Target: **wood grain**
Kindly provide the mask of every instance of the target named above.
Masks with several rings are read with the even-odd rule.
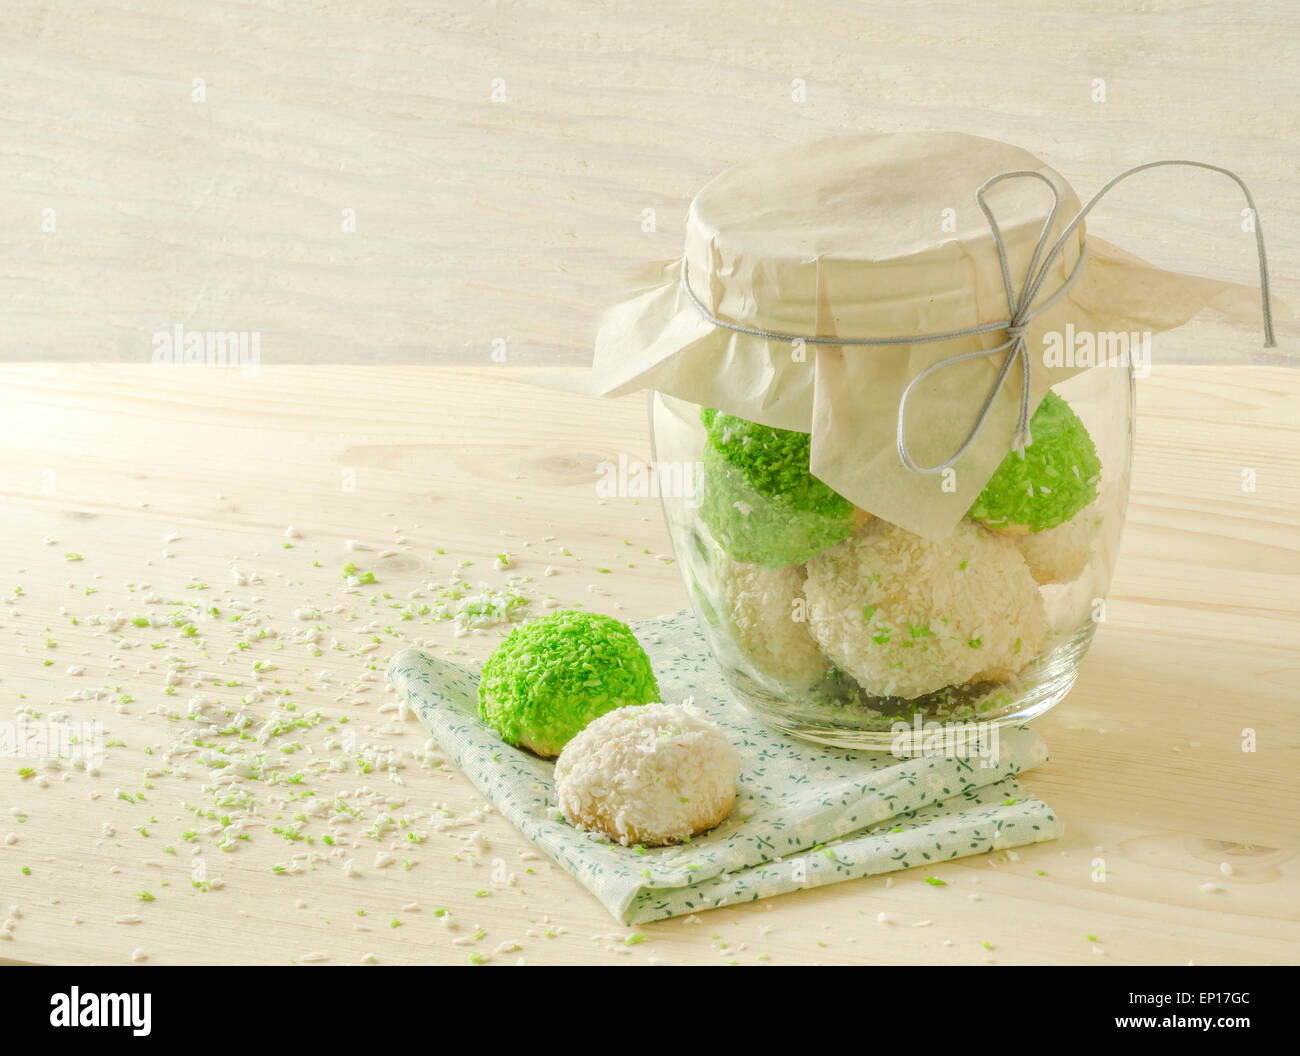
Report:
[[[432,599],[460,565],[467,581],[503,585],[492,555],[509,549],[529,592],[639,618],[685,604],[657,508],[596,498],[596,463],[619,453],[648,457],[644,401],[546,397],[517,382],[520,364],[586,364],[598,316],[650,262],[677,255],[689,197],[719,169],[772,148],[840,132],[948,127],[1011,141],[1041,155],[1086,195],[1123,167],[1159,157],[1192,157],[1236,168],[1254,190],[1268,239],[1277,296],[1300,305],[1299,13],[1289,5],[1181,1],[800,3],[384,0],[279,0],[274,5],[118,0],[77,11],[44,0],[7,0],[0,12],[0,298],[7,308],[0,338],[0,722],[26,709],[104,721],[112,746],[99,777],[0,758],[0,956],[34,962],[271,963],[322,953],[332,962],[462,963],[482,951],[494,962],[879,963],[1293,963],[1300,959],[1296,708],[1300,701],[1300,383],[1294,370],[1170,367],[1174,362],[1296,364],[1296,317],[1281,312],[1278,349],[1261,354],[1255,330],[1206,316],[1158,341],[1156,375],[1142,384],[1133,506],[1107,617],[1071,698],[1041,722],[1054,761],[1026,779],[1068,822],[1059,844],[943,866],[944,889],[912,876],[857,882],[650,927],[635,945],[566,873],[520,856],[528,845],[424,745],[417,723],[398,721],[380,677],[383,655],[408,642],[482,658],[496,639],[397,616],[412,590]],[[402,769],[316,773],[307,784],[322,797],[369,788],[390,794],[428,839],[366,836],[373,810],[302,876],[272,873],[301,846],[258,827],[228,853],[183,804],[212,798],[208,772],[182,756],[166,775],[146,777],[190,722],[168,718],[196,694],[234,704],[260,687],[259,715],[287,688],[301,712],[348,718],[362,745],[392,747]],[[1112,196],[1091,222],[1094,232],[1165,267],[1253,283],[1255,266],[1232,189],[1213,180],[1154,172]],[[261,373],[151,368],[152,335],[175,327],[261,333]],[[91,617],[170,613],[148,595],[217,607],[198,644],[173,626],[108,630]],[[282,635],[238,649],[238,605]],[[299,641],[304,608],[324,611],[321,656]],[[210,677],[166,694],[168,659]],[[339,573],[351,559],[379,581],[349,593]],[[189,883],[198,859],[225,885],[202,892]],[[329,755],[316,729],[294,758]],[[414,867],[372,864],[390,845]],[[492,879],[498,858],[517,882]],[[509,366],[489,363],[500,340]]]
[[[7,306],[0,359],[149,361],[152,334],[179,324],[197,330],[261,332],[264,362],[486,363],[498,339],[513,363],[586,363],[598,313],[622,297],[628,281],[648,263],[678,255],[689,198],[720,169],[769,150],[835,133],[950,128],[1011,141],[1045,158],[1085,197],[1124,167],[1162,157],[1191,157],[1237,169],[1253,189],[1269,239],[1278,297],[1300,306],[1300,172],[1294,145],[1300,137],[1300,8],[1225,0],[931,2],[823,0],[798,4],[665,0],[649,5],[572,0],[464,4],[441,0],[281,0],[277,3],[117,0],[75,12],[46,0],[7,0],[0,12],[0,147],[1,297]],[[1115,192],[1089,222],[1097,233],[1164,266],[1253,284],[1256,270],[1235,187],[1209,174],[1151,172]],[[1159,347],[1170,361],[1249,361],[1259,344],[1255,330],[1204,319]],[[1289,315],[1280,335],[1293,358],[1298,327]]]
[[[409,643],[485,657],[495,631],[454,638],[448,624],[401,620],[386,606],[462,570],[472,584],[526,574],[535,612],[542,593],[638,619],[686,604],[659,512],[652,504],[596,498],[596,462],[612,456],[648,457],[644,398],[597,401],[537,393],[513,368],[265,367],[256,379],[231,371],[115,365],[15,365],[0,370],[0,504],[0,720],[13,721],[20,707],[102,721],[111,742],[100,775],[0,758],[0,910],[20,909],[0,956],[27,962],[178,962],[285,963],[317,952],[333,963],[464,963],[477,951],[496,963],[979,963],[1293,963],[1300,959],[1300,812],[1293,782],[1300,757],[1300,376],[1288,369],[1160,367],[1142,383],[1133,505],[1108,613],[1071,697],[1039,723],[1053,760],[1025,779],[1067,822],[1063,840],[1005,855],[952,862],[933,871],[949,885],[935,888],[913,873],[851,883],[641,928],[637,944],[568,876],[544,860],[526,860],[527,843],[496,815],[474,816],[483,801],[460,774],[426,750],[418,723],[398,720],[381,678],[383,657]],[[304,786],[324,798],[370,786],[393,800],[426,840],[366,836],[371,810],[327,848],[321,820],[306,824],[323,858],[295,876],[271,871],[304,848],[268,831],[291,823],[296,803],[276,807],[286,785],[259,791],[262,826],[228,854],[182,804],[210,801],[211,774],[189,756],[163,768],[166,749],[194,724],[168,718],[197,693],[234,705],[259,686],[269,694],[247,707],[261,718],[286,689],[300,712],[347,718],[360,743],[392,747],[402,769],[313,773]],[[172,612],[143,600],[149,594],[219,608],[197,642],[173,626],[107,630],[93,615]],[[237,605],[261,613],[280,636],[236,649]],[[327,628],[320,657],[297,641],[309,607]],[[340,572],[348,559],[376,573],[377,583],[347,590]],[[194,662],[175,697],[164,692],[170,659]],[[189,884],[197,860],[224,886],[203,893]],[[323,760],[319,727],[301,738]],[[460,928],[448,931],[432,911],[446,907]],[[1243,493],[1241,469],[1255,469],[1256,491]],[[1257,751],[1242,752],[1244,727],[1255,730]],[[491,567],[500,551],[513,553],[511,571]],[[372,864],[389,851],[414,866]],[[235,586],[231,567],[262,582]],[[493,879],[495,859],[516,883]],[[67,699],[103,687],[103,699]]]

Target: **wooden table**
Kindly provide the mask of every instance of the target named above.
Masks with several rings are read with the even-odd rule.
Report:
[[[679,253],[688,198],[719,169],[764,151],[834,133],[947,127],[1018,143],[1062,171],[1084,198],[1124,167],[1162,157],[1191,157],[1238,169],[1258,199],[1280,300],[1300,304],[1299,11],[1242,2],[848,2],[505,0],[116,1],[72,14],[50,0],[6,0],[0,13],[0,305],[0,723],[17,723],[20,709],[103,722],[110,745],[98,775],[0,757],[0,958],[39,962],[352,961],[564,961],[1215,962],[1300,961],[1297,764],[1300,747],[1300,500],[1295,315],[1279,311],[1279,349],[1258,355],[1258,331],[1205,317],[1156,342],[1157,373],[1143,384],[1134,506],[1108,617],[1070,700],[1041,723],[1054,760],[1026,780],[1066,818],[1066,839],[1019,855],[945,865],[945,889],[909,876],[853,883],[648,928],[636,944],[576,884],[527,848],[397,712],[382,680],[383,658],[408,641],[481,658],[494,642],[415,615],[459,569],[472,585],[528,574],[527,591],[638,618],[685,604],[657,508],[595,498],[595,464],[605,456],[646,453],[643,404],[548,397],[512,382],[520,366],[586,365],[597,318],[647,264]],[[1118,190],[1089,219],[1089,230],[1163,266],[1253,284],[1256,264],[1235,187],[1212,176],[1154,171]],[[205,748],[165,758],[201,721],[248,696],[250,713],[325,717],[267,738],[284,782],[257,793],[265,826],[223,826]],[[155,334],[185,330],[259,333],[261,373],[152,368]],[[303,810],[336,794],[359,818],[333,827]],[[377,581],[348,589],[341,571],[349,560]],[[195,620],[169,625],[170,602],[192,602]],[[347,769],[315,773],[346,752]]]
[[[0,540],[0,721],[17,723],[19,709],[103,724],[107,745],[99,772],[0,758],[0,913],[18,907],[0,955],[24,962],[357,962],[370,953],[381,963],[647,962],[687,963],[1274,963],[1300,960],[1300,807],[1295,786],[1300,746],[1300,373],[1281,368],[1160,367],[1139,386],[1140,419],[1130,520],[1106,620],[1069,699],[1038,723],[1053,760],[1024,779],[1066,821],[1062,841],[939,866],[940,888],[911,873],[853,882],[638,928],[641,942],[495,814],[397,708],[382,679],[384,657],[412,643],[481,659],[495,643],[495,630],[459,637],[417,610],[457,573],[499,589],[513,576],[539,613],[543,595],[637,619],[686,605],[657,507],[596,497],[597,462],[649,456],[642,396],[606,402],[536,391],[513,368],[265,367],[255,379],[219,369],[52,365],[0,368],[0,480],[5,530]],[[246,699],[254,733],[268,716],[323,718],[267,740],[277,784],[251,779],[252,802],[219,806],[213,767],[189,738],[237,747],[237,736],[201,733]],[[357,817],[338,825],[311,814],[313,801],[345,804]],[[345,586],[347,561],[376,582]],[[223,825],[223,813],[255,812],[256,819]],[[1242,490],[1243,469],[1254,470],[1255,491]],[[1255,751],[1242,751],[1244,729],[1254,730]],[[192,602],[176,627],[162,618]],[[184,665],[171,695],[168,671]]]

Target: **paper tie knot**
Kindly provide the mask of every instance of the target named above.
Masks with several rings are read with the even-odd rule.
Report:
[[[1032,365],[1027,338],[1029,324],[1063,297],[1081,276],[1089,255],[1085,238],[1078,260],[1062,286],[1041,302],[1036,301],[1043,285],[1067,241],[1100,199],[1122,180],[1147,169],[1170,166],[1195,167],[1231,177],[1243,193],[1253,219],[1259,266],[1265,347],[1275,347],[1267,264],[1262,229],[1252,197],[1244,182],[1231,170],[1201,162],[1182,160],[1159,160],[1132,167],[1111,179],[1079,210],[1054,243],[1047,247],[1060,204],[1060,195],[1053,181],[1037,170],[1011,170],[991,177],[976,191],[976,200],[990,230],[999,259],[1008,311],[1007,319],[933,334],[878,338],[802,335],[751,327],[721,319],[697,297],[691,287],[687,259],[683,256],[681,286],[690,301],[711,324],[763,339],[838,347],[907,346],[1003,332],[1005,340],[991,348],[971,350],[935,361],[912,378],[901,395],[898,406],[896,440],[898,454],[904,466],[914,474],[938,474],[954,465],[969,449],[986,422],[1010,372],[1018,360],[1022,366],[1018,421],[1009,447],[1021,456],[1033,440],[1030,433]],[[993,356],[1007,352],[973,425],[962,442],[948,458],[933,466],[920,466],[912,459],[906,440],[907,403],[919,384],[936,371],[972,359]],[[985,199],[985,191],[1003,180],[1027,177],[1042,181],[1052,193],[1053,203],[1042,228],[1019,292],[1014,289],[1006,247],[1000,228]]]

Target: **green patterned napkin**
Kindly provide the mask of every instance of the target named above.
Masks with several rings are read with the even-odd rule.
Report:
[[[889,755],[834,749],[797,741],[767,728],[731,697],[689,612],[632,625],[653,664],[665,701],[689,698],[723,728],[743,758],[736,807],[720,826],[684,845],[653,849],[627,848],[574,830],[558,811],[553,788],[553,763],[507,745],[477,717],[477,673],[413,649],[398,654],[389,665],[388,678],[403,693],[435,740],[504,816],[593,893],[623,925],[644,922],[1057,837],[1062,826],[1047,804],[1021,790],[1013,776],[1046,760],[1045,742],[1029,729],[1001,729],[996,759],[929,757],[901,760]]]

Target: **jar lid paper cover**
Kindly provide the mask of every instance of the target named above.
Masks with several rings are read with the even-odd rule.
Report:
[[[753,329],[820,338],[916,338],[1008,319],[1009,309],[995,234],[976,203],[976,193],[989,178],[1018,169],[1041,175],[1042,179],[1007,179],[988,189],[986,201],[1000,231],[1012,282],[1020,289],[1042,234],[1053,244],[1081,209],[1078,197],[1064,178],[1025,150],[992,140],[958,133],[899,133],[827,138],[728,169],[705,186],[690,205],[684,258],[663,265],[660,281],[607,313],[597,337],[593,370],[578,383],[548,377],[540,382],[611,397],[649,388],[771,426],[811,433],[811,472],[866,511],[928,538],[944,537],[965,513],[1012,446],[1020,409],[1021,373],[1013,369],[966,451],[943,476],[916,473],[902,463],[897,446],[899,402],[910,381],[928,367],[964,351],[996,348],[1007,339],[1004,332],[881,347],[844,346],[775,339],[715,325],[683,290],[684,273],[697,300],[718,319]],[[1031,361],[1030,409],[1050,387],[1089,366],[1068,355],[1044,355],[1046,335],[1067,332],[1113,335],[1169,330],[1209,306],[1243,322],[1259,320],[1258,293],[1250,287],[1164,271],[1085,233],[1082,222],[1067,237],[1033,302],[1037,309],[1066,287],[1055,302],[1028,321],[1024,334]],[[1005,355],[998,353],[948,365],[931,373],[912,391],[907,410],[907,443],[918,464],[932,467],[961,446],[991,389]],[[1075,273],[1087,240],[1087,262]],[[1060,197],[1054,218],[1052,188]]]

